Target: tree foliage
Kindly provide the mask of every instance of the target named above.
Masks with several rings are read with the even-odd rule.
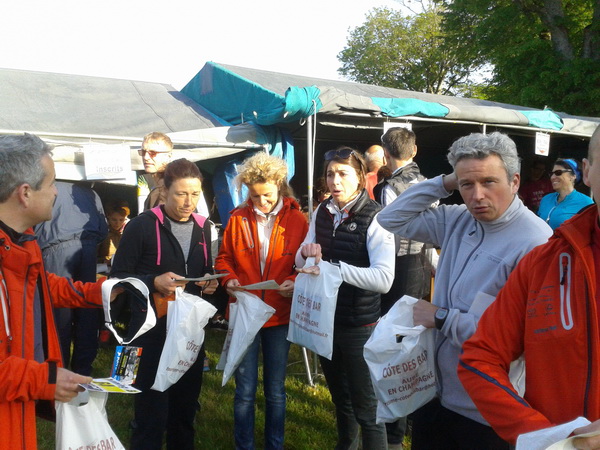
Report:
[[[473,45],[461,48],[463,57],[471,60],[490,63],[494,68],[489,85],[484,90],[486,97],[493,100],[540,108],[548,107],[574,114],[600,116],[600,0],[440,0],[444,8],[443,28],[448,43],[469,41]]]
[[[337,55],[342,65],[338,72],[353,81],[369,84],[438,94],[459,93],[470,86],[469,76],[476,70],[473,63],[465,63],[460,57],[459,45],[446,46],[441,29],[442,18],[439,7],[433,7],[412,16],[405,16],[399,11],[383,7],[373,9],[368,15],[364,24],[350,31],[346,47]]]

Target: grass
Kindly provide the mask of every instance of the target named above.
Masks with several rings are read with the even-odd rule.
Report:
[[[322,377],[316,376],[314,388],[308,384],[303,362],[301,349],[297,345],[292,345],[289,358],[288,375],[286,380],[287,398],[287,408],[285,448],[291,450],[325,449],[334,448],[336,441],[335,413],[331,398]],[[200,398],[201,410],[196,417],[196,447],[200,449],[223,450],[234,449],[233,432],[233,407],[234,385],[232,379],[222,388],[222,372],[214,370],[220,355],[225,333],[221,331],[207,329],[205,341],[206,350],[212,370],[204,373],[203,385]],[[131,395],[119,394],[110,394],[107,406],[107,412],[111,426],[123,444],[127,447],[129,440],[129,423],[133,416],[133,399]],[[51,450],[55,449],[54,424],[43,420],[38,420],[38,442],[40,450]],[[109,375],[114,353],[114,347],[101,349],[94,364],[93,377],[105,377]],[[260,385],[257,394],[256,421],[256,448],[264,448],[263,430],[264,426],[264,397]],[[258,376],[262,379],[261,368]]]

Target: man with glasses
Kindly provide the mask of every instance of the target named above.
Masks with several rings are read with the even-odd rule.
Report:
[[[481,415],[458,379],[457,368],[462,345],[475,331],[481,314],[494,301],[495,297],[520,259],[534,247],[545,242],[553,232],[546,223],[525,207],[517,195],[520,178],[520,163],[515,143],[507,136],[496,132],[488,135],[476,133],[458,139],[449,149],[448,159],[453,169],[452,173],[425,180],[410,187],[391,204],[382,210],[377,217],[383,227],[401,236],[431,244],[442,249],[436,273],[432,303],[421,299],[414,305],[413,316],[414,324],[436,329],[436,380],[438,397],[413,413],[412,450],[459,449],[508,449],[509,445],[498,436]],[[433,203],[449,196],[458,189],[464,201],[464,205],[443,205],[432,207]]]
[[[173,146],[171,139],[165,134],[158,132],[151,132],[144,137],[139,153],[142,158],[146,174],[140,176],[138,180],[138,185],[141,191],[147,190],[148,194],[144,202],[144,210],[150,209],[160,204],[165,204],[165,195],[162,188],[163,184],[162,177],[167,164],[171,161]]]

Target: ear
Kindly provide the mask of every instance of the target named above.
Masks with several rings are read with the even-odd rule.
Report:
[[[511,190],[513,194],[516,194],[518,191],[520,184],[520,175],[521,174],[517,173],[513,175],[512,183],[512,187]]]
[[[582,179],[585,185],[589,187],[590,187],[589,173],[591,166],[591,165],[590,161],[586,158],[583,159],[582,175]]]
[[[415,145],[413,149],[413,151],[411,157],[412,158],[414,158],[416,156],[417,152],[417,146]]]
[[[14,194],[18,202],[25,207],[29,205],[29,202],[31,197],[32,189],[29,184],[22,184],[15,189]]]

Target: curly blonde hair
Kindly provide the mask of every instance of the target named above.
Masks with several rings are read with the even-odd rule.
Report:
[[[248,158],[237,168],[238,174],[236,178],[237,187],[241,190],[242,184],[249,186],[259,183],[270,183],[278,185],[280,196],[293,197],[293,192],[287,181],[287,176],[288,170],[286,162],[281,158],[269,155],[264,152],[260,152]]]

